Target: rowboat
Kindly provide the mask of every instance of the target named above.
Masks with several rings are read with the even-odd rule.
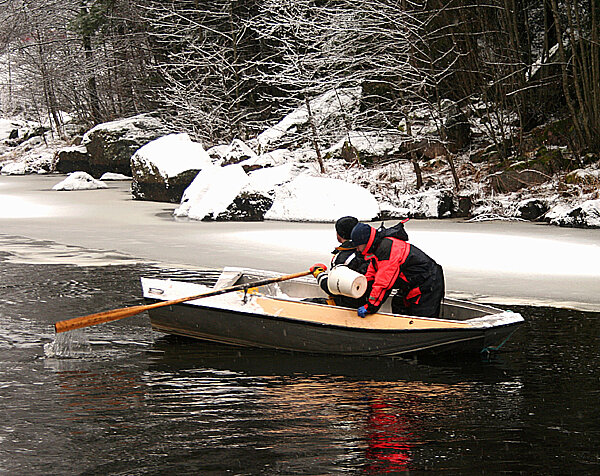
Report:
[[[298,352],[355,356],[408,356],[424,353],[460,353],[491,352],[500,348],[524,321],[521,314],[485,305],[449,298],[444,299],[440,318],[417,317],[393,314],[387,302],[378,313],[362,318],[357,316],[356,310],[328,304],[325,295],[311,275],[254,288],[250,287],[253,282],[279,277],[280,273],[237,267],[228,267],[223,269],[212,287],[197,283],[166,279],[141,278],[144,300],[149,304],[178,300],[183,297],[200,295],[208,291],[242,285],[248,285],[242,290],[148,309],[152,328],[159,332],[237,346],[264,348]]]

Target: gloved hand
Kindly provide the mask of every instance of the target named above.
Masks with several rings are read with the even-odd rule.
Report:
[[[316,279],[318,275],[327,270],[327,266],[324,264],[320,263],[316,263],[310,268],[310,272],[312,273]]]
[[[366,306],[362,306],[358,308],[357,313],[359,317],[364,318],[367,316],[367,310]]]

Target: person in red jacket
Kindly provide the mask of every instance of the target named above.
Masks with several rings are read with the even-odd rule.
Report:
[[[364,223],[358,223],[352,230],[351,241],[370,263],[366,275],[371,290],[366,304],[358,309],[358,315],[362,317],[377,312],[385,300],[396,290],[392,300],[392,313],[426,317],[440,317],[441,304],[445,290],[443,268],[417,247],[407,242],[394,237],[386,237],[374,228]]]

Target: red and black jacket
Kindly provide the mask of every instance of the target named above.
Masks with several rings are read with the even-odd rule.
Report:
[[[370,284],[371,291],[366,306],[368,314],[376,312],[394,289],[398,290],[397,296],[404,299],[404,307],[419,303],[423,291],[431,288],[436,271],[437,263],[414,245],[393,237],[383,237],[373,228],[368,242],[363,253],[369,264],[366,277]]]

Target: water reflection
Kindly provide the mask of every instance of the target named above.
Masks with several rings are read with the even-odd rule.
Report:
[[[51,325],[58,320],[101,310],[139,303],[139,276],[175,272],[133,265],[112,268],[26,265],[0,260],[0,399],[4,410],[0,436],[0,472],[14,474],[68,474],[358,474],[445,472],[449,474],[504,472],[526,474],[595,474],[599,464],[600,408],[597,404],[600,315],[560,310],[526,308],[516,309],[526,317],[526,324],[503,348],[497,359],[487,362],[440,359],[411,361],[390,359],[316,356],[237,348],[153,334],[144,315],[85,330],[90,351],[69,359],[45,358],[42,346],[55,338]],[[182,279],[197,280],[193,272],[181,271]]]
[[[383,473],[407,471],[412,458],[411,451],[416,439],[418,442],[419,435],[415,433],[409,420],[405,415],[396,413],[394,406],[382,399],[377,398],[369,401],[369,416],[366,430],[368,445],[365,457],[371,462],[365,470],[372,473]]]

